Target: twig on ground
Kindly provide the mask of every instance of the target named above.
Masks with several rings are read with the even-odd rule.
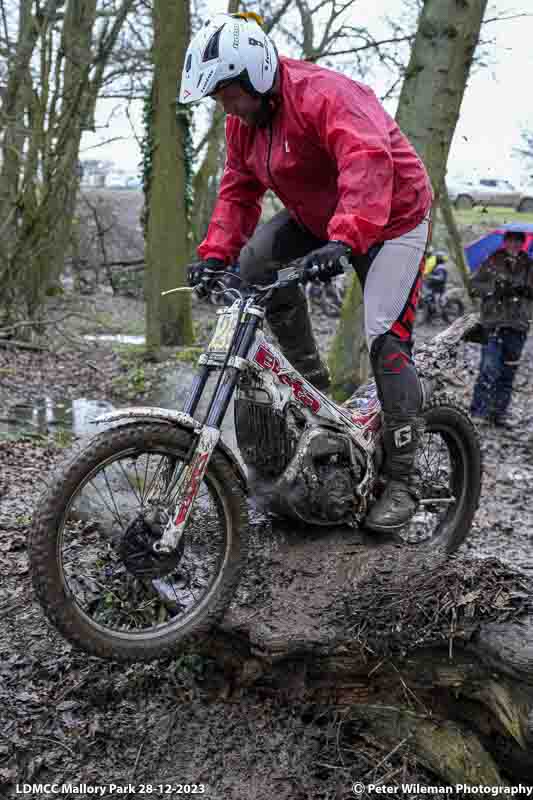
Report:
[[[47,741],[52,742],[61,746],[64,748],[74,757],[75,755],[74,751],[67,745],[59,740],[51,737],[42,736],[36,735],[32,735],[32,739],[43,741]]]
[[[130,783],[133,783],[139,761],[144,745],[146,741],[146,736],[142,741],[138,749],[138,750],[132,773],[130,777]]]
[[[93,362],[91,361],[86,361],[87,365],[94,370],[100,374],[105,377],[107,377],[107,375],[105,371],[99,367]]]
[[[378,764],[366,773],[363,777],[363,782],[373,771],[374,775],[379,768],[383,764],[393,755],[414,735],[410,733],[400,741],[397,745],[380,760]]]

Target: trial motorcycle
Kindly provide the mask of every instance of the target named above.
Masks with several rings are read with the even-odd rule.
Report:
[[[339,405],[304,379],[263,333],[264,312],[272,293],[303,280],[305,267],[297,261],[279,271],[270,285],[247,287],[247,293],[234,289],[234,303],[219,310],[213,337],[200,359],[188,400],[181,412],[154,407],[122,408],[94,420],[107,428],[75,449],[51,479],[36,508],[30,534],[30,565],[36,594],[49,619],[66,638],[93,655],[125,661],[150,660],[175,652],[179,645],[206,634],[220,620],[235,594],[246,559],[247,539],[256,496],[274,513],[292,519],[303,534],[308,526],[364,526],[365,515],[383,491],[382,413],[374,382],[361,387],[346,403]],[[478,327],[476,315],[462,318],[417,352],[416,361],[425,394],[414,480],[419,503],[414,517],[398,534],[406,548],[455,550],[467,536],[479,501],[481,485],[481,455],[476,431],[467,414],[446,393],[445,374],[455,366],[461,343]],[[236,436],[242,463],[221,438],[221,427],[233,400]],[[207,411],[200,415],[200,400],[207,395]]]
[[[458,289],[452,289],[451,291],[437,292],[426,281],[423,283],[417,308],[417,322],[429,324],[437,320],[442,320],[446,325],[463,316],[465,312],[465,306]]]

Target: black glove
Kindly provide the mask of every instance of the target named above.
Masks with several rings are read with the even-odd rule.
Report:
[[[224,261],[214,258],[207,259],[190,264],[187,269],[187,279],[189,286],[196,287],[196,292],[199,297],[206,297],[210,290],[210,284],[217,278],[210,273],[210,271],[217,271],[224,268]]]
[[[512,282],[502,277],[498,277],[495,282],[495,292],[502,297],[511,297],[517,294],[516,288]]]
[[[326,281],[337,275],[342,274],[345,268],[350,265],[351,248],[343,242],[337,241],[331,241],[324,246],[308,254],[304,260],[304,267],[311,278],[316,277],[323,281]]]

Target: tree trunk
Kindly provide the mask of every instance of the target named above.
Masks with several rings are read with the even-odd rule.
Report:
[[[213,193],[213,184],[217,183],[218,174],[220,166],[220,155],[222,148],[222,139],[224,131],[224,115],[222,111],[215,107],[211,120],[209,130],[207,134],[207,148],[201,165],[193,178],[194,196],[192,217],[195,243],[201,242],[205,237],[214,207],[213,194],[216,201],[216,189]]]
[[[421,13],[408,67],[402,87],[396,119],[400,127],[413,144],[428,169],[435,193],[439,195],[445,176],[448,157],[474,53],[479,37],[482,20],[488,0],[425,0]]]
[[[472,289],[470,279],[471,274],[466,262],[464,250],[459,231],[454,216],[452,207],[445,182],[442,185],[439,197],[439,205],[443,220],[447,228],[450,246],[454,260],[468,295],[472,298]]]
[[[367,731],[392,749],[408,742],[409,752],[444,782],[505,787],[505,774],[522,781],[533,781],[533,586],[529,579],[493,559],[472,559],[423,548],[409,547],[392,537],[374,536],[344,528],[299,533],[290,525],[268,533],[262,528],[253,534],[248,571],[222,624],[205,645],[206,652],[222,664],[232,690],[247,686],[302,702],[349,707],[349,719],[361,721]]]
[[[0,182],[0,251],[3,263],[8,266],[2,277],[3,291],[9,295],[12,291],[12,280],[16,271],[12,262],[22,210],[19,201],[23,164],[23,154],[26,137],[24,117],[31,92],[31,85],[28,80],[29,76],[29,61],[37,36],[37,30],[32,17],[32,0],[22,0],[19,4],[19,21],[17,45],[18,57],[10,70],[6,89],[2,99],[3,106],[0,118],[0,128],[2,135]]]
[[[369,360],[364,329],[364,318],[363,295],[358,277],[354,275],[344,301],[339,324],[329,357],[329,367],[332,378],[331,391],[333,396],[338,402],[342,402],[350,396],[357,388],[368,380],[369,370]]]
[[[186,284],[185,268],[189,258],[189,250],[186,190],[185,141],[184,130],[177,113],[176,89],[180,79],[189,36],[189,7],[183,0],[156,0],[153,9],[154,31],[154,75],[152,93],[151,137],[153,144],[151,171],[149,178],[147,204],[148,209],[145,281],[148,349],[155,352],[163,345],[191,344],[193,339],[190,296],[185,293],[162,298],[160,292]]]

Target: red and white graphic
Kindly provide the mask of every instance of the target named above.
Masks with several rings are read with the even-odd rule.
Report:
[[[380,416],[381,406],[380,401],[376,398],[368,403],[363,409],[359,409],[352,412],[351,417],[352,422],[358,426],[376,432],[381,428],[381,414]]]
[[[316,415],[321,407],[321,401],[306,388],[301,380],[297,379],[286,373],[280,374],[281,370],[281,364],[278,358],[264,345],[260,345],[254,357],[254,361],[263,368],[274,373],[280,382],[291,387],[294,398],[303,405],[311,409]]]
[[[209,457],[209,453],[201,453],[198,456],[191,475],[186,495],[179,509],[173,524],[178,525],[184,521],[191,504],[195,497],[201,480],[205,471],[207,461]]]

